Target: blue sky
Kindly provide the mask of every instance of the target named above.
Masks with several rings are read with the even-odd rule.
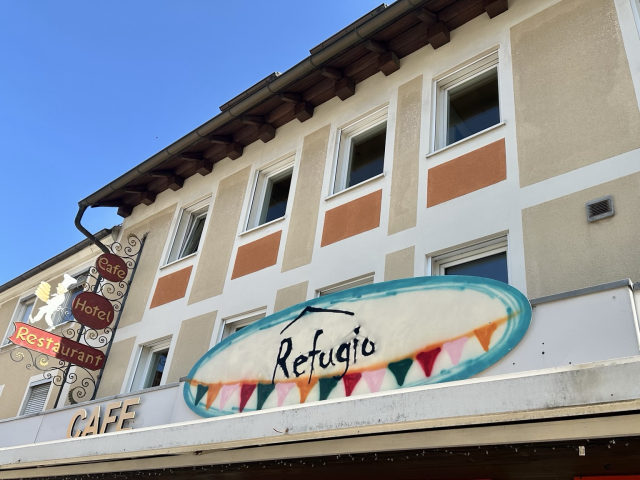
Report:
[[[0,198],[3,222],[0,228],[0,285],[85,238],[73,226],[77,202],[218,113],[220,105],[274,71],[284,71],[308,55],[308,50],[380,4],[380,0],[325,0],[321,2],[282,0],[237,2],[212,0],[62,1],[3,0],[0,4],[0,160],[2,175]],[[84,222],[92,232],[121,222],[112,208],[89,210]]]

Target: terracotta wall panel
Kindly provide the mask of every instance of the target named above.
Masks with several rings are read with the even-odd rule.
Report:
[[[511,41],[520,186],[529,185],[580,168],[640,147],[640,115],[614,0],[563,0],[511,28]],[[631,56],[639,52],[628,52]]]
[[[128,296],[119,325],[120,328],[128,326],[141,321],[149,299],[158,269],[162,260],[162,255],[169,233],[176,206],[175,204],[163,210],[126,229],[122,236],[121,242],[124,244],[128,235],[134,232],[141,240],[145,233],[148,233]]]
[[[276,264],[278,255],[282,230],[274,233],[253,242],[244,245],[238,248],[231,279],[234,279],[258,271]]]
[[[182,298],[185,296],[193,266],[190,266],[186,268],[160,278],[158,280],[151,303],[150,308],[154,308],[158,306],[166,304]]]
[[[419,76],[399,87],[396,120],[391,189],[388,234],[391,235],[416,226],[417,218],[420,134],[423,77]]]
[[[428,170],[427,201],[428,208],[502,181],[506,179],[506,164],[505,141],[502,139]]]
[[[327,155],[330,127],[328,125],[304,137],[300,162],[297,175],[295,195],[293,202],[282,264],[282,272],[288,271],[311,263],[316,233],[318,216],[322,193],[322,185]]]
[[[382,189],[335,208],[327,211],[325,215],[321,244],[322,248],[323,247],[370,230],[379,227],[380,220]]]
[[[211,212],[211,217],[208,221],[213,228],[208,228],[203,244],[188,304],[192,304],[222,294],[237,234],[245,193],[247,189],[251,167],[247,167],[220,181]]]

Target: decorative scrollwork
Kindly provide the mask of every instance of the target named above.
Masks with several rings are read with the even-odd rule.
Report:
[[[10,357],[14,362],[18,362],[26,361],[25,367],[29,370],[33,368],[42,371],[46,371],[50,365],[50,357],[44,354],[38,354],[38,353],[23,347],[18,347],[10,351]]]

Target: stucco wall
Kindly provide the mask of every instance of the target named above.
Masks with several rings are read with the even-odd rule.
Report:
[[[399,86],[394,149],[388,234],[391,235],[416,226],[417,216],[418,180],[421,117],[423,77],[419,77]]]
[[[511,28],[516,124],[521,185],[526,186],[640,147],[640,115],[613,0],[564,0]]]
[[[640,280],[640,244],[637,239],[640,228],[640,173],[637,173],[525,209],[522,213],[526,271],[528,297],[533,298],[631,277],[634,282]],[[591,223],[586,220],[585,202],[610,194],[613,195],[615,216]]]
[[[409,278],[414,276],[415,245],[401,250],[387,254],[385,260],[384,281],[394,280],[404,278]]]
[[[214,296],[222,294],[232,254],[250,172],[250,167],[246,167],[220,181],[210,216],[209,225],[202,247],[196,273],[188,303],[192,304]]]
[[[119,329],[141,321],[154,283],[156,274],[161,261],[162,253],[165,247],[176,205],[174,204],[136,224],[124,232],[121,238],[124,244],[130,232],[142,239],[143,235],[148,232],[135,274],[119,324]]]
[[[173,355],[169,372],[167,378],[166,383],[177,382],[182,376],[186,376],[194,365],[204,353],[208,351],[217,314],[216,310],[182,322]]]
[[[119,394],[122,388],[128,364],[132,354],[136,341],[136,337],[131,337],[124,340],[113,342],[110,353],[106,363],[102,378],[96,398],[101,398],[113,395]]]
[[[330,129],[328,125],[304,137],[301,157],[297,175],[297,182],[289,227],[282,264],[283,272],[311,263],[312,258],[322,187],[323,175],[325,167]]]
[[[274,306],[274,312],[276,312],[305,301],[307,299],[308,281],[306,281],[277,290]]]

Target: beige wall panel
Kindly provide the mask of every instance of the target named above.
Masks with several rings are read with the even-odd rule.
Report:
[[[417,212],[420,133],[423,77],[419,76],[399,87],[395,134],[389,218],[388,234],[391,235],[416,226]]]
[[[176,207],[175,204],[128,228],[122,236],[122,242],[125,242],[128,235],[133,232],[141,239],[144,234],[148,233],[136,272],[128,295],[127,301],[118,327],[124,327],[141,321],[154,283],[155,277],[162,259],[162,254],[169,232]]]
[[[41,373],[34,368],[27,369],[25,364],[30,363],[30,357],[26,356],[21,362],[14,362],[10,356],[10,350],[5,350],[0,355],[0,385],[4,384],[4,388],[0,397],[0,419],[9,418],[17,416],[25,393],[29,385],[29,379],[33,376]]]
[[[410,278],[414,276],[415,245],[401,250],[387,254],[385,258],[385,262],[384,281],[388,281],[405,278]]]
[[[183,321],[181,325],[176,345],[173,354],[170,368],[167,379],[167,383],[178,382],[181,377],[186,376],[198,360],[208,351],[217,314],[216,310],[191,319]]]
[[[634,281],[640,280],[640,247],[638,243],[640,227],[640,174],[634,174],[522,210],[528,297],[533,298],[628,278]],[[585,202],[610,194],[613,195],[615,216],[591,223],[586,220]]]
[[[304,138],[300,164],[297,176],[297,183],[287,237],[282,265],[283,272],[311,263],[321,197],[324,172],[331,126],[327,125]]]
[[[274,313],[289,307],[305,301],[307,299],[308,281],[307,281],[277,290],[274,306]]]
[[[517,139],[521,187],[529,185],[640,147],[640,116],[613,0],[565,0],[511,28]]]
[[[0,337],[1,335],[0,342],[1,342],[7,332],[18,302],[19,297],[15,297],[3,303],[0,307]],[[2,375],[0,372],[0,384],[2,384]]]
[[[222,294],[235,241],[243,203],[251,168],[247,167],[220,181],[212,209],[209,224],[202,248],[188,304],[192,304],[218,295]]]
[[[113,343],[108,357],[99,388],[98,394],[96,398],[103,398],[109,396],[115,395],[120,393],[125,378],[125,374],[136,343],[136,337],[133,337]]]

